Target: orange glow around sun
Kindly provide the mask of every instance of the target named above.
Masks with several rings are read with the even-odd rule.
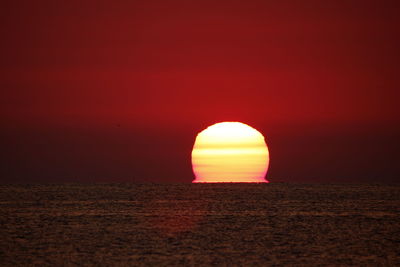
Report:
[[[263,183],[268,182],[265,178],[268,169],[269,161],[269,151],[262,134],[253,128],[245,124],[238,122],[221,122],[213,125],[204,130],[197,135],[192,152],[192,165],[195,176],[194,183],[211,182],[248,182]]]

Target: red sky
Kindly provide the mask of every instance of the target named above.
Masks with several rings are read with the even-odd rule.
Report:
[[[0,11],[0,49],[1,159],[0,168],[2,181],[34,182],[39,181],[191,181],[190,152],[197,132],[218,121],[242,121],[261,131],[266,137],[271,152],[271,162],[268,180],[294,182],[395,181],[400,175],[397,158],[399,143],[399,89],[400,5],[394,1],[145,1],[3,1]]]

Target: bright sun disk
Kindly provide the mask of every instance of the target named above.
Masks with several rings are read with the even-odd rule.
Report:
[[[194,183],[209,182],[255,182],[257,183],[268,182],[265,178],[268,169],[269,161],[269,152],[263,136],[259,131],[245,124],[238,122],[222,122],[213,125],[204,130],[197,135],[192,152],[192,165],[195,176]]]

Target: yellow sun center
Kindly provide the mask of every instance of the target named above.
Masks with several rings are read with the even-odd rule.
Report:
[[[269,152],[262,134],[253,128],[245,124],[238,122],[221,122],[213,125],[204,130],[197,135],[192,152],[192,166],[196,179],[192,182],[268,182],[265,178],[269,163]]]

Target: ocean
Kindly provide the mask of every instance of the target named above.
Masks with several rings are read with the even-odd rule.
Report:
[[[154,266],[169,266],[173,265],[196,266],[220,265],[224,266],[289,265],[313,266],[317,265],[400,266],[400,185],[358,184],[289,184],[285,183],[249,184],[124,184],[52,184],[0,185],[0,266],[38,265],[51,266],[86,265],[109,266],[137,265]]]

